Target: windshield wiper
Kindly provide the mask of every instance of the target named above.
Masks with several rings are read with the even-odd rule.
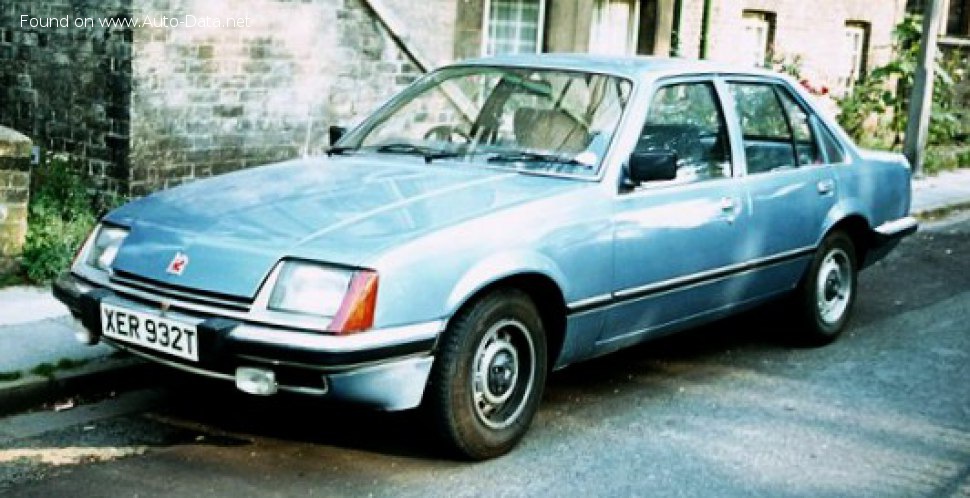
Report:
[[[464,153],[447,151],[424,146],[401,143],[393,143],[379,146],[374,150],[379,153],[389,153],[410,154],[419,155],[423,157],[426,163],[430,163],[434,160],[461,156]]]
[[[348,146],[333,146],[326,149],[326,153],[328,157],[335,155],[343,155],[349,152],[358,150],[358,147]]]
[[[487,162],[541,162],[580,166],[589,169],[591,165],[578,160],[573,157],[559,154],[522,151],[497,153],[487,158]]]

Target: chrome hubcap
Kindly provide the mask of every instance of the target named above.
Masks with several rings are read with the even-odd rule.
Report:
[[[816,287],[817,308],[821,319],[828,324],[836,323],[842,318],[847,310],[854,284],[851,263],[848,255],[842,249],[834,249],[826,255],[819,269]]]
[[[472,365],[472,390],[475,413],[479,420],[487,426],[494,429],[504,428],[516,421],[523,410],[531,392],[535,366],[535,355],[533,343],[525,325],[515,319],[506,319],[495,323],[485,334],[477,349]]]

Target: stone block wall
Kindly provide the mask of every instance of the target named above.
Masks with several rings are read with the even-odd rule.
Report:
[[[892,56],[892,29],[904,18],[905,0],[887,0],[875,2],[868,0],[847,0],[816,2],[808,2],[801,0],[716,0],[713,5],[711,20],[709,55],[711,59],[732,62],[740,52],[735,42],[740,34],[743,11],[749,10],[773,13],[775,17],[774,52],[776,56],[802,56],[802,74],[818,86],[823,85],[841,91],[839,78],[844,76],[845,60],[845,22],[864,22],[870,27],[868,66],[870,70],[888,62]],[[699,53],[700,29],[703,10],[703,0],[685,0],[684,26],[682,39],[681,54],[686,57],[697,57]]]
[[[128,15],[130,0],[106,0],[95,2],[76,0],[4,0],[0,5],[0,123],[30,135],[38,145],[46,149],[72,154],[102,189],[112,191],[123,190],[127,170],[128,121],[130,97],[131,30],[101,27],[100,19]]]
[[[79,160],[99,189],[137,196],[202,177],[324,150],[328,125],[353,124],[423,73],[400,44],[402,40],[432,66],[450,61],[456,0],[431,0],[417,4],[403,0],[104,0],[8,0],[0,3],[0,123],[26,132],[50,152],[64,152]],[[408,31],[391,36],[370,6],[375,1]]]
[[[0,274],[14,257],[19,256],[23,246],[27,228],[27,205],[29,193],[30,173],[29,161],[32,143],[27,137],[10,129],[0,126]]]

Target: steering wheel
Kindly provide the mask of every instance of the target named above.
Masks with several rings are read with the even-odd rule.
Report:
[[[460,130],[455,125],[442,124],[444,125],[437,125],[431,128],[425,133],[423,138],[427,140],[444,141],[450,143],[470,143],[471,139],[468,134]],[[454,139],[456,138],[462,139],[460,141]]]

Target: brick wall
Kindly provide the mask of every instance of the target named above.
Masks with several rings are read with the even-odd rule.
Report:
[[[120,186],[116,179],[124,176],[127,168],[127,145],[130,68],[130,33],[96,26],[76,27],[74,21],[78,19],[124,15],[131,0],[107,0],[96,2],[73,0],[6,0],[0,3],[0,123],[31,136],[37,145],[53,150],[68,152],[81,159],[80,163],[104,190],[117,190]],[[69,19],[69,27],[53,25],[21,26],[22,15],[39,19]]]
[[[28,138],[10,129],[0,126],[0,274],[4,273],[12,258],[21,254],[27,227],[27,206],[30,179],[29,158],[32,143]]]

